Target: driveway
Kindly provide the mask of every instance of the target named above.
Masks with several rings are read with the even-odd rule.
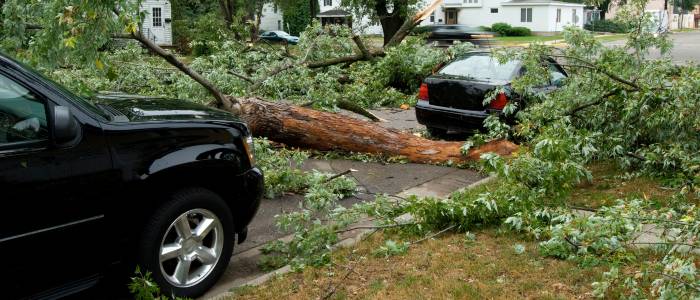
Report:
[[[673,45],[671,52],[672,61],[677,64],[684,64],[689,63],[700,64],[700,30],[695,30],[693,31],[672,33],[671,38]],[[626,41],[624,40],[618,40],[620,41],[615,41],[604,43],[607,46],[623,46]],[[661,57],[658,50],[651,50],[651,56],[655,58]]]

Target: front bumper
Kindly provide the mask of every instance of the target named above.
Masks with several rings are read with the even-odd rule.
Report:
[[[471,132],[476,129],[480,130],[483,129],[483,122],[492,112],[484,111],[464,110],[447,107],[432,105],[427,101],[419,100],[415,108],[418,122],[428,127],[443,129],[449,132]]]
[[[259,208],[264,191],[264,176],[261,170],[257,168],[254,168],[238,176],[241,183],[236,206],[232,208],[235,218],[236,228],[238,236],[238,243],[242,243],[245,239],[247,235],[247,227],[255,216]]]

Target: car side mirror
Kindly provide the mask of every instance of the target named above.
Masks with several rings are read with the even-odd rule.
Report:
[[[79,125],[73,116],[69,108],[64,106],[54,106],[53,119],[54,136],[56,144],[63,144],[75,140],[80,134],[80,129]]]

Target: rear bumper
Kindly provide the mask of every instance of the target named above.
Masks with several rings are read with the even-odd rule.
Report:
[[[238,243],[242,243],[245,239],[247,235],[247,227],[255,216],[259,208],[264,191],[264,176],[259,168],[254,168],[238,176],[240,180],[241,184],[236,205],[232,207],[235,218],[236,228],[239,237],[238,239]]]
[[[432,105],[425,101],[418,101],[415,108],[416,112],[416,116],[419,123],[429,127],[437,128],[453,132],[470,132],[476,129],[482,129],[484,120],[490,115],[487,111],[480,111],[456,109],[447,107]]]

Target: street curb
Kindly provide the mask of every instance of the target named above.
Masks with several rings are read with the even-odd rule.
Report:
[[[273,278],[292,272],[292,269],[290,265],[286,265],[280,268],[262,275],[237,286],[238,287],[250,286],[253,287],[263,284]],[[357,229],[356,234],[341,240],[332,247],[335,251],[335,249],[352,247],[361,241],[363,237],[373,231],[373,229]],[[479,180],[455,191],[456,192],[462,192],[493,181],[497,178],[491,174],[490,176]],[[229,290],[237,287],[232,287],[227,291],[209,298],[212,300],[229,299],[235,296],[235,293]],[[413,220],[413,216],[407,213],[403,215],[399,216],[394,219],[397,223],[408,223]],[[363,219],[356,223],[355,225],[372,221],[369,219]],[[397,193],[400,194],[404,191]]]

